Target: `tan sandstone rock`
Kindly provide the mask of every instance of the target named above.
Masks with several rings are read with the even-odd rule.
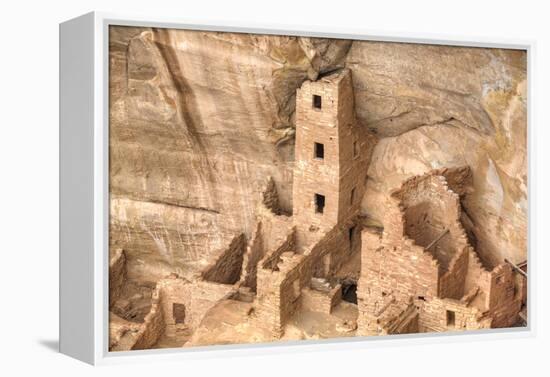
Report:
[[[296,90],[305,81],[344,65],[353,71],[356,113],[362,125],[375,131],[380,140],[373,153],[362,209],[374,221],[379,220],[385,198],[405,179],[437,168],[468,165],[472,168],[475,190],[464,198],[463,205],[477,240],[476,249],[488,265],[495,265],[506,257],[518,263],[526,258],[527,174],[526,127],[526,55],[518,51],[304,38],[141,28],[113,27],[110,32],[111,93],[110,130],[111,247],[125,249],[130,279],[153,282],[173,271],[189,277],[227,245],[235,234],[242,232],[249,236],[254,232],[256,205],[262,201],[262,189],[268,176],[274,177],[282,210],[291,210]]]

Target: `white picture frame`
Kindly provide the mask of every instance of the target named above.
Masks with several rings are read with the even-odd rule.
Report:
[[[215,31],[339,38],[380,41],[516,49],[526,50],[528,66],[528,178],[529,220],[528,247],[529,281],[534,283],[537,272],[536,254],[532,247],[535,191],[536,181],[533,162],[534,132],[532,121],[532,93],[534,41],[517,40],[473,39],[455,36],[393,33],[340,28],[329,30],[306,26],[240,24],[227,22],[216,24],[171,18],[148,18],[93,12],[60,24],[60,352],[91,364],[105,364],[150,359],[170,359],[218,357],[317,350],[336,350],[416,343],[450,342],[534,336],[536,327],[534,291],[537,287],[528,283],[528,326],[520,328],[480,330],[456,333],[396,335],[380,337],[361,337],[310,341],[280,342],[256,345],[251,344],[121,352],[108,352],[108,223],[109,206],[108,165],[109,120],[108,111],[108,30],[110,25],[136,26]]]

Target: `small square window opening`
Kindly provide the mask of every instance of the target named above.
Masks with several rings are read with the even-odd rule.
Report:
[[[317,95],[313,95],[313,107],[317,109],[321,109],[322,107],[322,100],[321,96]]]
[[[446,312],[447,326],[454,327],[455,325],[455,312],[450,310],[447,310]]]
[[[315,158],[320,159],[324,159],[324,144],[315,142],[314,145],[314,154]]]
[[[315,202],[315,212],[317,213],[321,213],[321,215],[324,211],[325,203],[325,196],[320,194],[315,194],[314,200]]]

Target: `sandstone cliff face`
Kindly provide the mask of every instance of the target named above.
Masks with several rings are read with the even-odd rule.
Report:
[[[302,82],[339,67],[352,68],[357,114],[363,125],[373,130],[380,138],[370,164],[368,189],[363,201],[363,211],[376,221],[382,212],[385,199],[406,178],[440,167],[470,165],[474,175],[474,189],[462,202],[468,217],[464,220],[477,239],[477,249],[487,264],[492,265],[506,257],[518,262],[526,258],[527,169],[526,134],[526,58],[523,52],[512,51],[239,34],[123,27],[112,27],[110,33],[110,142],[111,246],[126,249],[129,278],[151,283],[171,271],[192,276],[240,232],[250,235],[254,230],[256,204],[262,200],[262,191],[268,176],[272,176],[276,184],[282,210],[291,210],[295,93]]]
[[[477,241],[474,246],[488,266],[494,266],[505,258],[519,262],[526,260],[527,210],[526,92],[526,57],[524,52],[504,50],[382,43],[354,43],[347,57],[347,64],[353,68],[358,116],[370,127],[375,129],[381,138],[375,150],[369,170],[371,181],[363,201],[365,211],[375,218],[381,218],[384,200],[388,191],[410,176],[424,173],[435,168],[467,165],[472,168],[474,185],[472,192],[463,201],[464,210],[469,218],[464,220],[465,227],[473,232]]]

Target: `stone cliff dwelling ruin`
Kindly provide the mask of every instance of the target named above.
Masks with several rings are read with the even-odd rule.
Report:
[[[461,200],[472,188],[472,176],[469,167],[436,170],[405,180],[391,195],[381,224],[374,224],[360,211],[368,180],[367,169],[377,138],[356,119],[351,70],[341,69],[302,84],[296,94],[296,129],[291,212],[280,204],[275,180],[267,177],[262,201],[256,212],[256,225],[251,235],[236,234],[216,257],[189,278],[174,273],[147,287],[134,285],[127,276],[126,253],[123,249],[112,250],[110,265],[110,347],[111,351],[233,343],[265,342],[282,339],[309,339],[364,335],[376,335],[452,331],[515,326],[525,318],[526,286],[525,264],[518,266],[506,262],[492,267],[484,265],[475,249],[475,237],[464,227]]]

